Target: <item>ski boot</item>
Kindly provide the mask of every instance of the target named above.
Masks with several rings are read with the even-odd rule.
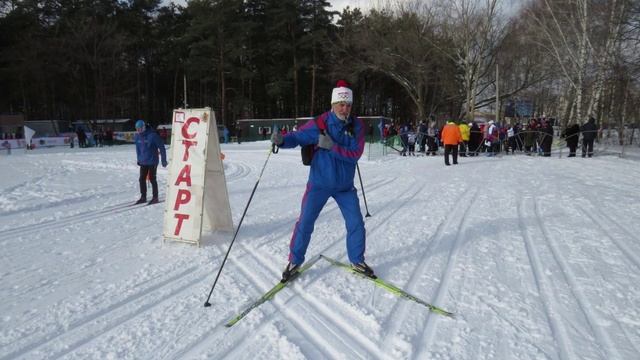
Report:
[[[289,262],[282,275],[281,283],[285,283],[291,279],[293,275],[297,273],[300,266],[300,265]]]
[[[133,204],[136,205],[141,204],[146,202],[146,198],[145,196],[141,196],[141,198],[136,202]]]
[[[356,272],[373,279],[374,279],[378,278],[374,275],[374,271],[364,262],[360,262],[362,263],[355,264],[351,264],[352,269]]]
[[[156,197],[154,196],[148,203],[148,205],[150,205],[158,203],[159,201],[158,197]]]

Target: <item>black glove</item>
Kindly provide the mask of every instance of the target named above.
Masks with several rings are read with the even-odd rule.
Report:
[[[279,146],[283,144],[284,140],[283,135],[278,132],[274,132],[271,137],[271,140],[272,144]]]
[[[140,162],[138,160],[137,164],[138,166],[142,166]]]

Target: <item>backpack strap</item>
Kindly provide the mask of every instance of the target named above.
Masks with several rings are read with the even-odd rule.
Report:
[[[320,130],[320,134],[325,135],[326,125],[326,116],[319,116],[318,118],[314,118],[316,125],[319,129]],[[346,131],[352,136],[354,136],[355,121],[352,121],[347,124]]]
[[[316,118],[314,118],[314,121],[316,125],[319,129],[320,130],[320,134],[325,135],[326,125],[326,120],[324,114]]]

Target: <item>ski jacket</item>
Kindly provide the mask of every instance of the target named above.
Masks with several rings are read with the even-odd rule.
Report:
[[[444,126],[442,131],[441,138],[442,142],[446,145],[456,145],[463,141],[462,140],[459,127],[453,122],[449,122]]]
[[[458,125],[461,135],[463,141],[469,141],[470,139],[470,127],[466,123],[462,123]]]
[[[473,123],[470,129],[470,141],[471,145],[469,146],[477,147],[481,143],[483,139],[483,135],[481,130],[479,126],[475,123]]]
[[[580,129],[581,132],[584,140],[593,140],[596,138],[598,129],[596,124],[595,123],[595,119],[591,118],[590,118],[587,123],[583,124]]]
[[[566,139],[567,146],[571,147],[573,146],[577,146],[578,144],[580,132],[580,128],[578,124],[573,124],[573,125],[565,129],[566,130],[562,133],[562,137]]]
[[[147,128],[141,133],[135,133],[134,139],[136,147],[137,161],[139,165],[149,166],[150,165],[158,165],[159,161],[158,154],[159,151],[163,164],[166,164],[166,153],[163,140],[160,137],[152,128]]]
[[[345,121],[341,121],[332,111],[328,111],[299,127],[298,131],[289,133],[283,137],[283,142],[279,147],[284,148],[292,148],[312,144],[317,145],[321,127],[326,135],[330,137],[333,142],[333,147],[329,150],[317,147],[310,166],[309,183],[316,187],[342,191],[351,190],[354,186],[353,182],[357,163],[364,150],[365,140],[365,127],[363,122],[355,116],[351,116]]]
[[[492,123],[489,127],[488,126],[487,133],[485,137],[488,141],[493,142],[499,141],[498,140],[498,130],[494,123],[493,125]]]

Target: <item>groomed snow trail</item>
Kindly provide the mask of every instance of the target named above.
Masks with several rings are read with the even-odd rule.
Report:
[[[137,169],[132,145],[97,149],[55,149],[1,157],[4,164],[15,171],[0,173],[0,359],[319,359],[637,359],[640,349],[640,195],[637,191],[640,167],[636,161],[604,156],[591,159],[514,156],[461,158],[458,166],[444,167],[442,157],[389,157],[360,164],[371,217],[364,219],[367,231],[367,261],[380,277],[435,305],[457,314],[453,319],[434,314],[418,304],[396,297],[360,278],[320,260],[293,283],[231,328],[223,325],[276,283],[287,261],[289,239],[299,212],[308,169],[301,165],[298,150],[282,150],[271,157],[208,309],[202,306],[233,234],[205,234],[203,248],[161,241],[163,205],[129,207],[137,197]],[[225,168],[234,222],[238,222],[265,158],[268,142],[224,145]],[[306,258],[322,254],[347,262],[344,224],[338,206],[331,199],[320,214]],[[158,169],[162,198],[165,192],[167,170]]]

